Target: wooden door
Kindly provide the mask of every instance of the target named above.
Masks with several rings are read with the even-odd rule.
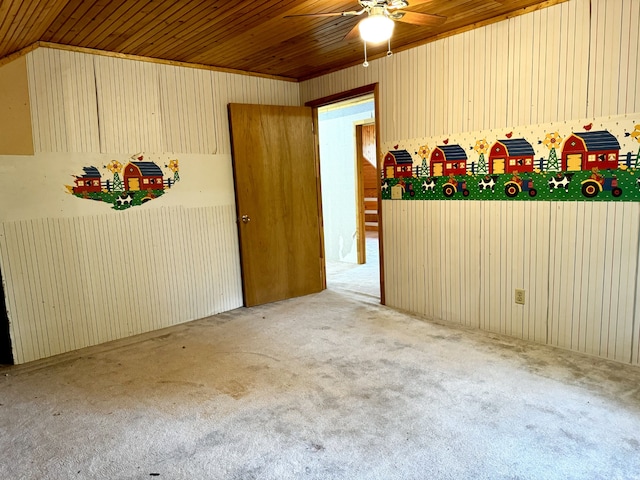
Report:
[[[233,164],[240,246],[244,301],[245,306],[257,305],[318,292],[325,288],[325,281],[319,188],[319,169],[311,109],[307,107],[292,107],[237,104],[229,104],[229,112],[232,138]]]

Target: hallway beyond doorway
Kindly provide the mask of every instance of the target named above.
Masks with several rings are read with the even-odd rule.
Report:
[[[326,265],[327,275],[327,288],[334,290],[341,290],[359,294],[370,297],[378,303],[380,299],[380,277],[379,262],[378,239],[378,232],[366,231],[366,263],[362,264],[358,264],[335,261],[327,261]]]

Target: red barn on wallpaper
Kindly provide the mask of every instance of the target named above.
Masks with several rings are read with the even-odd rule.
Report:
[[[72,193],[101,192],[101,175],[95,166],[90,166],[88,167],[83,167],[84,173],[82,176],[75,176],[75,181],[74,179],[75,186],[72,187]]]
[[[458,145],[439,145],[433,151],[430,160],[430,170],[431,176],[465,175],[467,168],[467,156],[463,148]]]
[[[521,137],[516,139],[511,139],[497,140],[495,144],[491,147],[489,155],[489,174],[497,174],[519,172],[529,172],[534,170],[534,150],[531,144],[526,140]]]
[[[152,190],[158,190],[163,189],[163,176],[162,171],[156,163],[152,162],[136,162],[132,161],[125,166],[124,171],[124,186],[127,191]]]
[[[591,170],[596,167],[601,170],[618,168],[620,145],[617,139],[609,131],[605,131],[586,132],[574,133],[566,139],[562,151],[562,170],[568,171]]]
[[[413,159],[407,150],[392,150],[387,153],[384,158],[384,162],[383,166],[385,178],[407,177],[411,177],[413,173]]]

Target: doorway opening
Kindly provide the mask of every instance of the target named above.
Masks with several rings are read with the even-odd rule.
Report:
[[[345,290],[381,301],[379,258],[379,230],[378,199],[379,177],[377,163],[375,104],[374,93],[318,107],[318,123],[323,214],[324,242],[326,266],[326,279],[328,288]]]
[[[8,314],[6,306],[2,278],[2,273],[0,270],[0,364],[7,365],[14,365],[11,343]]]

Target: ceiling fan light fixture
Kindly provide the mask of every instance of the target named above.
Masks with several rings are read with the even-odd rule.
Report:
[[[394,21],[382,14],[375,14],[367,17],[360,21],[359,26],[360,37],[366,42],[373,44],[379,44],[388,41],[392,34],[394,26]]]

